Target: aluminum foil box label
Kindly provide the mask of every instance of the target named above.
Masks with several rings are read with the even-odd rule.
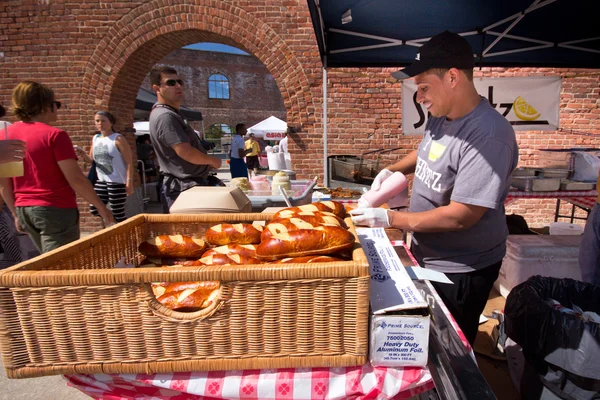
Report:
[[[357,228],[356,231],[369,263],[371,276],[370,293],[371,310],[373,314],[382,314],[390,311],[403,310],[428,307],[426,303],[414,285],[403,264],[389,240],[383,228]]]
[[[429,317],[423,316],[389,315],[371,317],[370,361],[373,366],[402,367],[408,366],[415,367],[426,366],[428,357],[428,342],[430,322]]]

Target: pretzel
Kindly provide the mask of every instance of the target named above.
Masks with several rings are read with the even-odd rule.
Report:
[[[349,231],[343,228],[335,226],[319,226],[313,229],[300,229],[278,234],[271,237],[261,242],[256,251],[256,258],[262,261],[270,261],[287,257],[291,258],[310,255],[332,254],[341,251],[351,249],[354,244],[354,235]]]
[[[293,211],[285,212],[282,209],[274,219],[269,222],[270,223],[275,222],[279,219],[284,218],[284,219],[291,218],[297,218],[310,223],[314,225],[326,224],[331,225],[336,225],[347,229],[347,226],[343,219],[333,214],[334,213],[316,211],[318,212],[295,212]]]
[[[198,259],[176,258],[167,258],[169,257],[157,258],[150,257],[143,260],[139,267],[152,267],[175,266],[197,266],[204,265]]]
[[[219,254],[217,253],[204,257],[199,260],[202,264],[207,265],[229,265],[252,264],[258,264],[260,263],[258,259],[254,257],[250,257],[238,254]]]
[[[237,254],[249,257],[255,257],[256,245],[252,244],[242,244],[244,245],[236,244],[229,244],[222,246],[216,247],[205,252],[202,257],[206,257],[210,255],[219,254]]]
[[[324,263],[329,262],[344,261],[343,259],[335,257],[320,255],[314,256],[310,255],[312,256],[308,256],[289,258],[285,258],[271,262],[274,264],[289,263]]]
[[[207,248],[206,242],[201,239],[182,235],[159,235],[141,243],[138,248],[139,252],[148,257],[175,257],[200,258]]]
[[[246,223],[232,224],[224,223],[222,224],[215,225],[207,229],[205,236],[208,243],[215,245],[224,245],[232,243],[239,244],[255,244],[260,243],[260,236],[264,227],[257,224],[244,224]]]
[[[343,219],[346,215],[346,210],[342,203],[337,202],[333,201],[323,201],[321,202],[314,202],[306,205],[302,205],[281,210],[277,213],[276,213],[275,217],[279,216],[278,214],[283,212],[287,210],[291,210],[301,212],[307,212],[305,211],[314,212],[318,211],[325,212],[330,212]]]
[[[162,284],[157,284],[153,285],[153,290],[158,301],[165,306],[176,311],[195,311],[210,306],[215,300],[220,292],[220,282],[216,281],[201,281],[199,282],[178,282]]]
[[[261,241],[263,241],[274,235],[285,233],[295,230],[302,229],[313,229],[319,226],[326,226],[326,224],[319,223],[313,224],[302,219],[293,217],[291,218],[277,218],[268,223],[263,231],[261,235]],[[338,225],[330,224],[329,226],[340,226]]]

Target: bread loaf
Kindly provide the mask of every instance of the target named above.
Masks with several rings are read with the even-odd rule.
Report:
[[[345,218],[346,214],[346,210],[343,204],[338,202],[332,201],[324,201],[320,202],[314,202],[306,205],[302,205],[281,210],[275,215],[278,216],[282,213],[288,210],[296,211],[301,212],[314,212],[318,211],[325,212],[330,212],[341,218]]]
[[[202,258],[201,257],[200,262],[205,265],[229,265],[252,264],[259,264],[260,262],[256,257],[250,257],[238,254],[220,254],[216,253]]]
[[[261,242],[256,251],[256,257],[262,261],[270,261],[288,257],[290,258],[311,255],[331,254],[352,248],[354,244],[354,235],[349,231],[343,228],[335,226],[319,226],[313,229],[300,229],[281,234],[275,235]]]
[[[159,235],[140,244],[138,248],[139,252],[148,257],[175,257],[196,258],[200,258],[206,250],[207,246],[206,242],[201,239],[182,235]]]
[[[215,301],[219,294],[220,290],[220,282],[216,281],[201,281],[199,282],[179,282],[159,284],[153,285],[153,291],[159,302],[170,309],[178,311],[195,311],[209,306]]]
[[[276,264],[287,263],[324,263],[329,262],[344,261],[343,259],[336,257],[327,256],[321,255],[315,256],[308,256],[289,258],[285,258],[271,262]]]
[[[260,236],[264,227],[257,224],[247,224],[243,223],[235,224],[230,224],[224,223],[222,224],[215,225],[207,229],[205,236],[208,243],[215,245],[224,245],[232,243],[239,244],[255,244],[260,243]]]
[[[244,256],[251,257],[255,257],[256,245],[252,244],[229,244],[227,245],[221,246],[210,249],[205,252],[202,257],[205,257],[216,254],[238,254]]]
[[[326,224],[321,223],[317,223],[313,224],[302,219],[293,217],[291,218],[278,218],[268,223],[263,231],[261,235],[261,242],[265,240],[274,235],[276,235],[290,232],[294,230],[303,229],[313,229],[319,226],[327,226]],[[330,224],[329,226],[340,226],[338,225]]]

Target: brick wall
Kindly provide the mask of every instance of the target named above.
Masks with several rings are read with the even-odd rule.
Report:
[[[272,75],[286,110],[286,121],[297,130],[290,138],[290,149],[299,178],[321,176],[323,171],[322,70],[306,2],[288,0],[272,1],[175,0],[79,2],[63,2],[28,0],[6,0],[0,3],[0,103],[9,104],[11,90],[18,81],[25,79],[39,80],[55,89],[58,98],[69,107],[61,109],[58,124],[69,132],[75,144],[89,146],[94,110],[109,109],[119,118],[118,129],[131,128],[136,93],[152,66],[183,46],[203,41],[223,43],[243,49],[258,59]],[[401,85],[389,76],[390,69],[343,69],[328,71],[328,154],[359,154],[371,148],[403,146],[401,150],[384,157],[387,162],[415,148],[419,138],[401,136]],[[600,78],[597,70],[529,69],[486,69],[477,73],[490,76],[558,75],[564,77],[561,96],[561,125],[568,132],[527,132],[518,134],[522,165],[535,165],[540,149],[545,147],[600,146],[598,137],[573,134],[568,130],[583,131],[600,134]],[[554,202],[524,200],[516,203],[510,210],[524,214],[532,226],[549,222]],[[82,231],[99,229],[99,222],[86,213],[86,206],[82,204]]]

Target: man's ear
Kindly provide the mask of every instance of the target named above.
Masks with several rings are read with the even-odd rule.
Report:
[[[154,84],[153,83],[152,88],[153,92],[156,94],[157,94],[160,88],[158,85]]]
[[[452,87],[454,87],[457,83],[460,77],[460,71],[456,68],[450,68],[447,73],[446,75],[449,82]]]

